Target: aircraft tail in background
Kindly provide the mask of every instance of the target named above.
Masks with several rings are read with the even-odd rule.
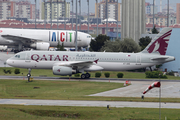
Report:
[[[166,53],[170,38],[172,32],[172,28],[168,27],[167,27],[163,29],[162,29],[160,33],[158,34],[157,35],[150,43],[142,52],[143,53],[157,54],[161,55],[165,55]]]

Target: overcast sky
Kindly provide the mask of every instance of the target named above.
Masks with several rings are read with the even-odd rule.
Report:
[[[95,12],[95,4],[96,0],[89,0],[89,2],[90,8],[89,6],[90,10],[89,8],[90,12]],[[89,11],[88,10],[87,8],[88,8],[87,4],[87,0],[81,0],[82,4],[81,2],[82,7],[82,11],[85,12]],[[175,7],[176,3],[180,3],[180,0],[169,0],[170,4],[170,7],[171,5],[174,9],[175,11]],[[163,7],[166,5],[168,0],[162,0]],[[160,4],[160,0],[155,0],[157,5],[159,5]],[[146,2],[154,3],[153,2],[153,0],[146,0]],[[76,0],[75,0],[74,1],[74,7],[75,9],[75,4]],[[66,0],[67,2],[71,2],[71,0]],[[121,3],[121,0],[119,0],[119,3]],[[102,0],[97,0],[100,1]],[[77,0],[78,1],[80,0]]]

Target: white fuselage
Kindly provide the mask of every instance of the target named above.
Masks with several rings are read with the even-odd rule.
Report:
[[[88,61],[93,61],[98,60],[97,64],[94,65],[104,68],[101,70],[108,71],[114,71],[129,70],[143,68],[150,66],[161,64],[166,62],[173,61],[175,58],[169,55],[167,59],[157,60],[152,60],[152,58],[161,57],[161,55],[155,55],[139,53],[115,53],[95,52],[70,52],[52,51],[54,52],[49,51],[45,52],[41,51],[25,51],[27,52],[22,52],[18,53],[13,57],[7,60],[7,62],[10,66],[22,68],[41,69],[52,69],[53,66],[63,64],[61,65],[67,66],[71,63],[75,62]],[[88,65],[87,68],[82,68],[79,65],[79,69],[83,69],[88,72]]]
[[[63,42],[64,43],[64,47],[75,47],[75,39],[76,33],[75,31],[61,30],[46,30],[28,29],[9,29],[1,28],[0,31],[0,45],[18,45],[19,43],[23,43],[23,46],[27,46],[28,47],[33,43],[32,41],[40,41],[50,43],[50,47],[57,47],[58,42],[59,40],[60,46]],[[80,47],[85,47],[89,45],[91,40],[91,35],[82,32],[78,32],[77,35],[77,46]],[[1,37],[4,35],[8,35],[17,36],[17,38],[15,37],[14,37],[11,39],[5,38],[7,37]],[[19,40],[18,41],[18,37],[24,38],[28,38],[27,39]],[[30,39],[31,41],[29,41]]]

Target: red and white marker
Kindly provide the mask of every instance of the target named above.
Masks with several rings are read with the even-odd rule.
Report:
[[[160,87],[161,85],[161,83],[159,82],[155,82],[151,84],[143,93],[144,94],[148,92],[150,90],[155,87]]]

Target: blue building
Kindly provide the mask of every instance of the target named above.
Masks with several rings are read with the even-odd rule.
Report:
[[[179,72],[180,70],[180,28],[173,28],[173,29],[170,39],[166,54],[167,55],[173,56],[175,57],[175,61],[169,62],[162,65],[164,66],[160,67],[164,70],[162,71],[167,71],[165,70],[170,71]]]
[[[117,32],[108,32],[108,35],[106,36],[109,36],[111,41],[113,41],[117,39]],[[121,34],[122,33],[118,32],[118,38],[121,39]]]

